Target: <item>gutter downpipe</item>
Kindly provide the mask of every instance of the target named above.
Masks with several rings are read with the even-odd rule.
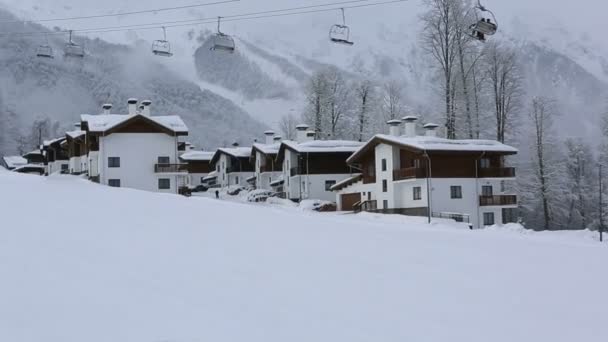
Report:
[[[428,221],[429,225],[432,221],[432,204],[431,206],[432,200],[432,164],[431,159],[427,152],[427,150],[424,150],[424,154],[423,155],[427,160],[428,167],[427,182],[427,193]]]
[[[478,226],[481,227],[480,222],[481,224],[481,210],[479,200],[480,202],[479,183],[479,164],[480,160],[484,158],[487,152],[483,151],[480,156],[476,161],[475,169],[476,171],[476,201],[477,212]]]

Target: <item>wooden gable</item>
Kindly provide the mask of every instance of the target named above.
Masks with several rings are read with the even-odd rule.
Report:
[[[114,133],[164,133],[172,136],[177,134],[169,129],[143,116],[139,115],[126,121],[107,131],[104,135],[108,135]]]

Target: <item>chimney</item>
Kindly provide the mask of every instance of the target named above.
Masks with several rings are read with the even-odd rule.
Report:
[[[75,123],[74,122],[74,127],[80,130],[81,128],[81,123],[79,122]]]
[[[429,137],[436,137],[436,130],[439,126],[439,125],[431,123],[429,123],[423,126],[426,131],[426,136]]]
[[[306,141],[307,133],[306,133],[309,127],[308,125],[302,124],[297,126],[296,127],[296,142],[300,143]]]
[[[143,102],[142,100],[142,107],[143,105],[142,114],[145,116],[151,116],[151,107],[152,101],[148,100],[144,100]]]
[[[275,144],[276,143],[280,143],[282,141],[282,137],[280,136],[274,136],[273,140]]]
[[[274,136],[275,136],[275,132],[270,130],[265,132],[264,131],[265,138],[266,136],[265,143],[266,145],[270,145],[273,144]]]
[[[136,115],[137,113],[137,106],[138,100],[134,98],[130,98],[128,101],[128,114],[131,115]]]
[[[405,124],[405,137],[411,138],[416,136],[416,123],[419,119],[415,116],[407,116],[402,119],[402,120]]]
[[[232,147],[236,147],[235,148],[240,146],[240,144],[239,143],[235,141],[234,143],[233,141]]]
[[[105,104],[102,106],[103,110],[103,114],[108,115],[109,115],[111,110],[113,106],[114,105],[107,103],[109,104]]]
[[[389,131],[389,135],[397,137],[400,136],[400,127],[402,122],[399,120],[391,120],[386,123],[390,126]]]

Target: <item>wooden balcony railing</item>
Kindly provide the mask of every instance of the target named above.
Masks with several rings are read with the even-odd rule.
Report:
[[[281,167],[274,166],[274,170],[272,166],[261,166],[260,169],[260,173],[276,172],[280,172],[282,171]]]
[[[186,164],[156,164],[155,167],[155,173],[187,173],[188,171],[188,165]]]
[[[363,184],[372,184],[376,183],[376,176],[374,175],[364,175],[362,176]]]
[[[480,206],[504,206],[517,205],[517,195],[499,195],[497,196],[480,196]]]
[[[515,172],[515,168],[480,168],[479,171],[479,178],[513,178],[516,176]]]
[[[426,168],[422,168],[412,167],[413,168],[408,168],[396,170],[393,171],[393,181],[412,179],[422,178],[426,178],[427,176]]]

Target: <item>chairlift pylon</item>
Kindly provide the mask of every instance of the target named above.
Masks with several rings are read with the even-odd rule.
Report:
[[[69,41],[66,43],[64,51],[64,56],[67,57],[71,57],[82,58],[85,56],[85,52],[83,47],[75,43],[72,39],[73,32],[71,29],[69,32]]]
[[[165,27],[162,27],[163,33],[163,37],[165,37],[161,40],[155,40],[152,45],[152,51],[155,55],[163,57],[172,57],[173,55],[169,41],[167,40],[166,29]]]
[[[472,17],[471,12],[475,13],[474,14],[474,18],[475,22],[468,27],[467,34],[473,38],[480,41],[485,42],[486,40],[486,36],[491,36],[497,33],[498,27],[496,18],[493,12],[481,4],[481,0],[478,0],[477,5],[472,8],[466,15],[467,18]]]
[[[36,56],[42,58],[50,58],[50,59],[54,58],[54,55],[53,50],[48,41],[48,36],[45,35],[45,43],[40,45],[37,49],[36,52]]]
[[[342,20],[342,24],[337,24],[333,25],[330,29],[329,35],[330,39],[333,43],[341,44],[351,46],[355,43],[350,40],[350,28],[346,24],[345,12],[344,8],[341,8]]]
[[[222,51],[230,53],[234,53],[236,49],[234,39],[230,35],[224,34],[221,30],[221,21],[222,17],[218,17],[217,33],[212,36],[212,46],[209,50],[216,51]]]

